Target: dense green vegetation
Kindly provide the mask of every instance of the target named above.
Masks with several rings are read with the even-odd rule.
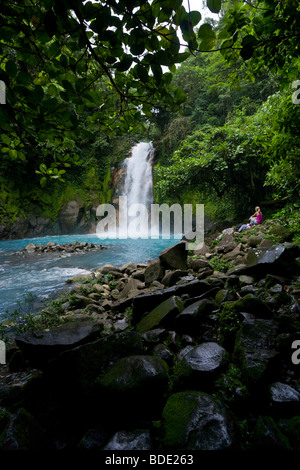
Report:
[[[198,29],[199,46],[177,71],[174,77],[174,83],[180,84],[187,95],[187,99],[182,108],[182,112],[166,116],[164,128],[159,122],[159,128],[164,130],[156,134],[156,144],[159,154],[159,161],[155,174],[155,195],[158,202],[205,203],[208,214],[220,220],[237,220],[246,216],[256,204],[262,204],[267,200],[280,200],[285,208],[276,215],[299,219],[299,169],[297,163],[299,159],[299,107],[295,98],[294,89],[300,74],[299,49],[295,42],[300,30],[294,19],[299,16],[299,5],[294,2],[257,2],[223,2],[223,13],[218,24],[209,20]],[[208,48],[211,52],[201,52],[206,44],[205,34],[212,38]]]
[[[72,194],[84,200],[94,197],[99,201],[109,201],[111,193],[108,170],[113,163],[123,158],[133,140],[127,134],[137,125],[145,132],[145,116],[150,115],[152,107],[178,108],[184,99],[181,90],[171,86],[172,71],[189,53],[181,52],[178,36],[180,30],[186,44],[195,38],[193,27],[202,19],[199,12],[186,12],[180,2],[141,2],[137,0],[129,3],[124,1],[84,2],[80,0],[44,0],[36,2],[24,0],[0,5],[0,81],[6,92],[6,104],[0,105],[1,148],[0,179],[1,220],[6,223],[31,212],[32,206],[38,204],[40,215],[55,217],[63,201]],[[170,68],[167,73],[162,66]],[[59,179],[65,186],[56,183]]]
[[[199,12],[185,10],[181,0],[139,1],[108,0],[95,2],[76,0],[6,1],[0,11],[0,80],[6,91],[6,104],[0,104],[1,149],[0,172],[0,222],[5,224],[33,213],[54,220],[64,203],[73,198],[80,198],[84,205],[109,201],[112,193],[110,167],[119,164],[135,140],[153,139],[156,148],[155,197],[157,202],[203,202],[212,217],[233,220],[245,216],[256,204],[268,199],[283,200],[281,214],[294,220],[299,206],[299,112],[297,84],[300,76],[299,45],[300,6],[297,1],[262,0],[234,1],[208,0],[203,2],[212,13],[219,13],[218,19],[202,18]]]

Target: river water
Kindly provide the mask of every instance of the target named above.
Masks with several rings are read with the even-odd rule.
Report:
[[[128,262],[143,263],[156,258],[163,249],[178,242],[174,239],[114,239],[100,240],[95,233],[86,235],[56,236],[17,240],[0,241],[0,320],[8,318],[9,313],[20,307],[26,308],[24,301],[32,295],[36,296],[38,301],[49,299],[67,286],[66,281],[74,276],[91,272],[95,269],[107,263],[120,266]],[[63,254],[59,252],[52,254],[47,258],[43,255],[27,255],[23,257],[20,251],[30,243],[38,245],[44,245],[51,241],[60,244],[77,242],[85,242],[104,245],[105,249],[75,254]]]

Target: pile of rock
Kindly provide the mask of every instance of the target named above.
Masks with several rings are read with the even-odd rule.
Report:
[[[279,449],[300,450],[300,366],[295,349],[300,344],[299,265],[300,248],[297,244],[285,243],[266,247],[263,237],[253,242],[254,231],[246,241],[233,231],[221,234],[220,238],[187,251],[185,241],[163,251],[158,259],[143,265],[129,263],[121,267],[106,265],[83,277],[70,280],[73,289],[63,305],[62,325],[45,331],[19,334],[8,354],[7,381],[0,388],[0,441],[3,449],[42,449],[61,448],[70,449],[178,451],[194,450],[261,449]],[[224,259],[228,270],[216,271],[214,264],[224,265]]]
[[[16,252],[16,254],[25,256],[33,253],[38,254],[49,254],[58,252],[62,254],[70,254],[83,253],[88,251],[101,250],[105,248],[104,245],[85,242],[81,242],[75,241],[73,243],[69,243],[59,244],[51,241],[44,245],[38,245],[33,243],[29,243],[23,250]]]

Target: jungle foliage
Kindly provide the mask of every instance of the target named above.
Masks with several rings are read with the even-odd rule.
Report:
[[[201,17],[201,12],[185,10],[182,0],[144,1],[105,0],[97,1],[67,0],[9,1],[0,5],[0,84],[6,90],[6,104],[0,106],[1,149],[0,180],[1,218],[20,216],[20,204],[39,201],[46,205],[61,193],[57,186],[60,181],[80,189],[107,187],[107,172],[111,164],[123,157],[133,141],[142,133],[155,141],[160,165],[157,170],[156,196],[160,200],[177,199],[180,187],[182,197],[195,198],[203,194],[221,214],[224,206],[238,215],[255,199],[267,196],[284,199],[297,204],[299,189],[299,173],[297,162],[299,155],[299,107],[291,101],[291,86],[299,77],[299,42],[300,6],[297,0],[282,1],[278,0],[208,0],[204,2],[210,12],[218,15],[218,20]]]
[[[300,8],[298,2],[259,1],[239,2],[229,2],[223,1],[222,12],[218,22],[209,19],[198,29],[198,47],[177,71],[172,82],[180,84],[188,97],[182,108],[182,114],[168,114],[162,133],[156,133],[159,161],[155,175],[155,195],[158,201],[178,201],[182,203],[203,202],[214,217],[230,220],[245,216],[253,207],[267,199],[280,200],[289,205],[289,212],[296,215],[299,204],[299,124],[299,109],[294,88],[299,85],[300,67],[298,41]],[[209,35],[212,41],[206,41]]]

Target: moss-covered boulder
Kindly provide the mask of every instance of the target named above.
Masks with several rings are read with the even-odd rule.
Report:
[[[254,430],[252,444],[256,450],[292,450],[291,446],[288,439],[281,431],[275,420],[269,416],[260,416],[257,421]]]
[[[172,296],[163,302],[155,308],[142,319],[136,326],[136,331],[140,333],[144,333],[149,330],[156,328],[163,327],[168,327],[170,330],[173,327],[174,321],[178,314],[182,311],[184,307],[183,303],[178,296]]]
[[[252,294],[247,294],[242,298],[236,301],[232,307],[236,312],[244,312],[253,314],[257,318],[272,318],[272,310],[259,298]]]
[[[283,243],[283,242],[291,240],[292,236],[291,232],[288,227],[286,227],[278,223],[272,225],[269,230],[269,234],[275,239],[277,243]]]
[[[156,356],[137,355],[123,358],[116,362],[110,370],[98,379],[99,391],[107,404],[107,408],[111,410],[110,417],[115,416],[117,420],[122,419],[125,421],[134,417],[140,419],[151,416],[158,417],[168,388],[168,367],[165,361]]]
[[[229,419],[225,407],[216,401],[209,395],[193,390],[188,390],[171,395],[168,400],[162,414],[163,434],[163,443],[166,449],[175,450],[221,450],[230,449],[234,444],[234,435],[232,423]]]
[[[289,419],[280,419],[278,423],[279,428],[282,433],[288,438],[293,451],[300,451],[300,414]]]
[[[161,392],[165,390],[168,382],[168,367],[166,363],[158,357],[142,355],[136,355],[123,358],[116,362],[112,368],[102,377],[99,379],[99,383],[106,389],[115,392],[126,393],[151,388]]]

